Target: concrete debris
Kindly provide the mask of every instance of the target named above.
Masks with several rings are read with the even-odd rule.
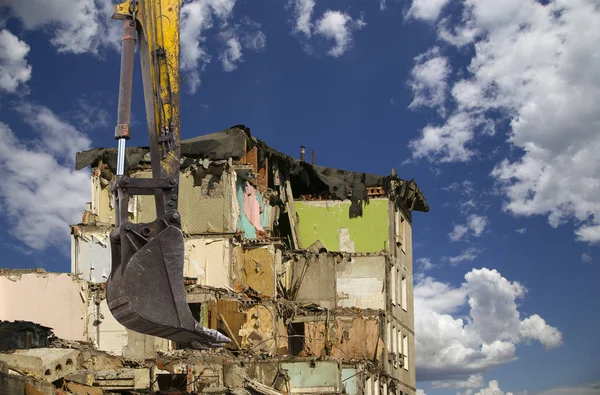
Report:
[[[75,372],[78,366],[78,359],[79,353],[77,350],[67,349],[37,348],[36,349],[18,350],[8,353],[0,353],[0,360],[6,363],[10,369],[42,379],[48,382],[53,382],[61,378],[70,373]]]
[[[42,347],[48,347],[55,336],[51,328],[46,327],[29,321],[16,321],[12,322],[6,321],[0,321],[0,351],[35,348]]]

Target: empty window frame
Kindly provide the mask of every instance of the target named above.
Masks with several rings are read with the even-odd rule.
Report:
[[[407,280],[405,276],[402,276],[401,285],[401,303],[402,307],[405,311],[409,310],[406,308],[408,307],[407,302]]]
[[[408,337],[409,336],[403,336],[403,342],[402,346],[404,358],[404,361],[403,366],[405,370],[409,370],[409,364],[408,366],[409,360],[408,362],[409,356]]]
[[[391,282],[390,290],[392,298],[392,304],[395,304],[394,305],[398,303],[397,292],[397,271],[395,267],[396,266],[392,266],[391,271],[391,277],[390,284]]]

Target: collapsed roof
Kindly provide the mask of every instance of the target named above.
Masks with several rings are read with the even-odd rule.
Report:
[[[310,164],[275,150],[262,141],[252,136],[249,128],[243,125],[238,125],[218,132],[181,141],[182,170],[186,168],[197,160],[205,160],[216,161],[232,159],[239,162],[252,148],[257,147],[259,163],[264,163],[266,158],[271,169],[276,169],[289,179],[295,197],[303,195],[319,195],[342,200],[352,195],[353,200],[366,194],[366,188],[380,187],[395,198],[399,204],[411,210],[427,212],[429,207],[423,194],[412,179],[408,181],[400,179],[393,170],[391,175],[385,176],[336,169]],[[90,166],[95,167],[101,162],[107,165],[112,172],[116,172],[117,148],[96,148],[91,150],[76,153],[76,170]],[[143,167],[149,160],[149,147],[127,147],[126,168],[129,172]]]

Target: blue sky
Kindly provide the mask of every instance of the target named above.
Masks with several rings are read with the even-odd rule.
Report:
[[[428,200],[432,211],[413,215],[419,388],[428,394],[600,394],[600,338],[593,333],[600,323],[598,294],[600,223],[600,159],[595,154],[600,146],[600,49],[600,11],[593,0],[454,0],[329,0],[186,0],[182,13],[182,138],[188,138],[244,123],[255,135],[282,152],[298,156],[300,144],[315,150],[317,164],[388,175],[393,167],[402,178],[415,178]],[[78,222],[90,195],[87,171],[73,171],[74,152],[96,146],[114,146],[118,79],[120,22],[110,21],[111,0],[4,0],[0,9],[0,187],[0,246],[4,267],[43,267],[51,272],[70,270],[68,224]],[[140,75],[136,67],[133,145],[147,144]]]

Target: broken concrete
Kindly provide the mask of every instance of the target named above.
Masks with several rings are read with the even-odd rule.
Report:
[[[16,350],[10,353],[0,353],[0,360],[6,363],[9,368],[16,371],[33,375],[48,382],[52,382],[76,371],[78,367],[77,360],[79,354],[78,350],[54,348],[36,348],[38,349],[20,350]]]
[[[13,322],[5,321],[0,321],[0,351],[35,348],[44,347],[48,347],[54,335],[52,329],[29,321],[17,321]]]

